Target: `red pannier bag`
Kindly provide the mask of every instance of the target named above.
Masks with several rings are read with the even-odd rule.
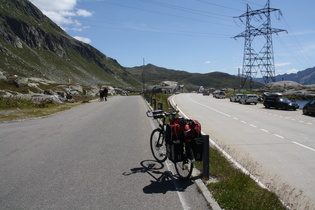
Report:
[[[182,139],[182,129],[180,125],[181,118],[176,118],[176,119],[172,121],[166,125],[166,134],[165,138],[166,144],[166,154],[169,159],[173,162],[176,163],[174,162],[182,161],[184,156],[183,151],[183,143],[181,139]]]
[[[180,122],[181,122],[183,118],[175,118],[174,120],[167,124],[166,129],[166,142],[171,141],[177,140],[181,140],[183,136],[182,130]]]
[[[201,131],[201,124],[196,120],[187,120],[187,121],[183,128],[184,138],[184,140],[191,143],[193,153],[193,157],[194,157],[196,161],[202,161],[203,153],[203,145],[204,147]]]
[[[183,132],[185,137],[185,141],[192,141],[193,139],[201,137],[201,124],[196,120],[190,120],[189,118],[183,128]]]

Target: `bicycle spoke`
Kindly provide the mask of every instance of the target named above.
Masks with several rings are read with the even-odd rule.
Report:
[[[151,146],[151,150],[154,157],[158,162],[164,162],[166,159],[167,158],[166,153],[166,149],[164,137],[163,131],[160,129],[156,129],[152,131],[150,142]]]

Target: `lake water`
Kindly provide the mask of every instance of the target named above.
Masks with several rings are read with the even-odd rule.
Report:
[[[299,108],[303,108],[304,106],[308,101],[303,101],[305,100],[301,101],[297,101],[299,100],[295,101],[299,106]]]

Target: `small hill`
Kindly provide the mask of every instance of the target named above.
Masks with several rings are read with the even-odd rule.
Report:
[[[185,71],[168,69],[160,67],[151,64],[130,68],[126,68],[128,72],[134,75],[139,81],[143,81],[143,76],[142,74],[144,70],[144,78],[145,84],[151,85],[158,84],[163,81],[167,80],[176,81],[180,85],[185,85],[188,90],[196,90],[199,86],[203,86],[206,88],[214,88],[218,89],[229,88],[234,88],[236,89],[240,87],[240,79],[239,77],[220,72],[213,72],[205,74],[195,73],[190,73]],[[263,86],[261,83],[254,83],[253,88],[259,88]]]

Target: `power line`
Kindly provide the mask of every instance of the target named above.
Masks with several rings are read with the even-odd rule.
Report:
[[[237,9],[230,7],[225,6],[217,4],[203,0],[195,0],[206,4],[213,5],[214,6],[223,8],[232,10],[237,11],[241,11],[242,13],[242,10]]]
[[[285,18],[283,18],[284,20],[284,22],[286,26],[289,30],[290,34],[289,32],[289,36],[291,34],[293,35],[291,36],[288,37],[291,39],[292,43],[296,44],[297,48],[298,49],[303,53],[306,59],[306,60],[310,61],[313,65],[315,65],[315,61],[307,54],[306,55],[305,51],[295,35],[293,31],[288,24]],[[292,37],[293,36],[293,39]]]
[[[139,31],[153,33],[157,33],[173,35],[189,36],[196,37],[202,37],[223,38],[229,38],[229,36],[225,34],[218,34],[203,32],[192,31],[180,30],[173,30],[154,27],[150,27],[144,26],[146,27],[127,24],[123,24],[115,22],[104,21],[98,20],[87,20],[78,18],[78,20],[82,21],[83,22],[87,22],[105,24],[114,25],[112,26],[96,25],[90,24],[89,27],[100,28],[105,28],[117,30],[132,31]]]
[[[187,17],[178,15],[170,14],[162,12],[151,10],[141,8],[130,6],[125,5],[117,3],[110,2],[102,0],[101,0],[97,2],[104,3],[116,6],[128,8],[136,10],[148,12],[153,13],[160,14],[164,15],[169,16],[180,18],[196,21],[201,22],[210,23],[223,26],[231,27],[231,25],[229,25],[221,23],[205,20],[198,19],[194,18]]]
[[[259,70],[261,72],[263,79],[265,83],[269,83],[271,81],[275,82],[275,74],[274,59],[272,38],[272,34],[281,32],[286,31],[281,29],[271,28],[271,24],[270,13],[279,11],[279,9],[270,8],[270,0],[268,0],[264,8],[257,10],[252,10],[247,3],[247,11],[241,15],[234,18],[246,18],[246,30],[233,38],[237,38],[244,37],[245,39],[244,45],[243,68],[243,74],[245,78],[241,88],[243,88],[247,80],[249,80],[250,89],[252,87],[252,83],[256,76]],[[263,36],[265,39],[265,43],[258,53],[253,47],[253,42],[256,36]],[[253,22],[256,20],[258,22],[262,21],[262,24],[258,26],[253,26]]]
[[[198,10],[191,8],[184,7],[176,5],[164,3],[156,1],[150,0],[137,0],[140,1],[148,3],[153,4],[164,7],[174,9],[180,11],[187,12],[193,14],[195,14],[203,16],[210,17],[212,18],[226,21],[231,22],[231,20],[230,19],[226,19],[215,17],[208,14],[212,14],[217,16],[226,17],[230,18],[230,16],[220,14],[207,11]]]

